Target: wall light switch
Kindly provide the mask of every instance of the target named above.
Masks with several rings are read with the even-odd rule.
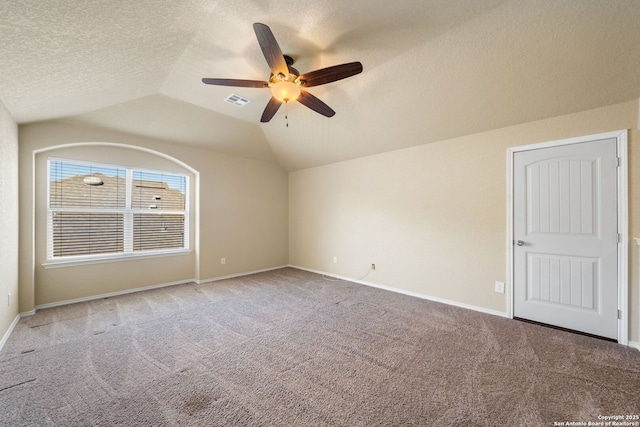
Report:
[[[226,263],[226,258],[221,258],[220,263],[222,264],[220,265],[225,265]]]
[[[333,263],[337,263],[338,261],[336,256],[334,256],[333,259]]]
[[[496,281],[495,284],[495,292],[500,293],[504,293],[505,291],[505,283]]]

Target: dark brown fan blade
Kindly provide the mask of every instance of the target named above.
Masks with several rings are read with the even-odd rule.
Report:
[[[254,23],[253,26],[258,42],[265,58],[271,70],[274,75],[282,74],[286,76],[289,71],[283,54],[273,34],[267,25],[260,23]]]
[[[202,78],[202,82],[206,84],[214,85],[227,86],[242,87],[261,88],[268,87],[268,82],[264,81],[247,80],[237,79],[206,78]]]
[[[361,62],[353,62],[329,67],[303,74],[299,78],[303,87],[310,87],[320,85],[332,82],[346,78],[362,72],[363,68]]]
[[[276,97],[271,97],[263,113],[260,121],[264,123],[265,122],[269,122],[276,113],[282,103],[282,102],[275,98]]]
[[[313,95],[303,90],[302,89],[300,95],[297,99],[297,101],[309,108],[327,117],[331,117],[335,115],[335,111],[331,109],[328,105]]]

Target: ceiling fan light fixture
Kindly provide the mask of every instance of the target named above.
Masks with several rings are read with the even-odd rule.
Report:
[[[277,112],[282,103],[287,104],[292,101],[298,101],[306,107],[326,117],[333,117],[336,113],[329,106],[306,90],[307,87],[319,86],[347,78],[362,72],[363,68],[360,62],[345,63],[320,69],[303,74],[293,67],[294,61],[293,57],[283,54],[270,28],[262,23],[254,23],[253,27],[259,45],[271,71],[271,75],[268,81],[238,79],[232,78],[203,78],[201,82],[212,85],[257,88],[271,88],[272,95],[267,104],[260,119],[261,123],[269,122]]]
[[[282,102],[288,102],[295,101],[299,97],[301,92],[300,87],[296,84],[290,81],[284,80],[270,84],[270,86],[273,97],[277,99]]]

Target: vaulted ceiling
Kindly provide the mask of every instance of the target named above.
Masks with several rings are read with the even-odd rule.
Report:
[[[0,2],[0,98],[19,123],[59,119],[208,148],[224,153],[279,163],[288,170],[306,168],[627,101],[640,97],[640,0],[227,0],[54,0],[21,0]],[[364,67],[363,74],[307,90],[337,111],[333,118],[324,117],[295,102],[281,108],[270,123],[258,123],[271,93],[265,89],[219,87],[202,84],[202,77],[268,80],[269,70],[251,26],[255,21],[269,25],[284,52],[295,58],[295,67],[302,72],[358,60]],[[238,107],[223,100],[232,93],[252,100],[246,107]]]

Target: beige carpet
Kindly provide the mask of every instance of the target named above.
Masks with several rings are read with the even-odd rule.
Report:
[[[35,316],[22,319],[0,354],[0,425],[13,426],[163,426],[407,426],[553,426],[555,422],[598,421],[600,416],[640,414],[640,352],[613,343],[436,303],[342,281],[329,281],[316,274],[288,268],[214,283],[182,285],[39,311]]]

